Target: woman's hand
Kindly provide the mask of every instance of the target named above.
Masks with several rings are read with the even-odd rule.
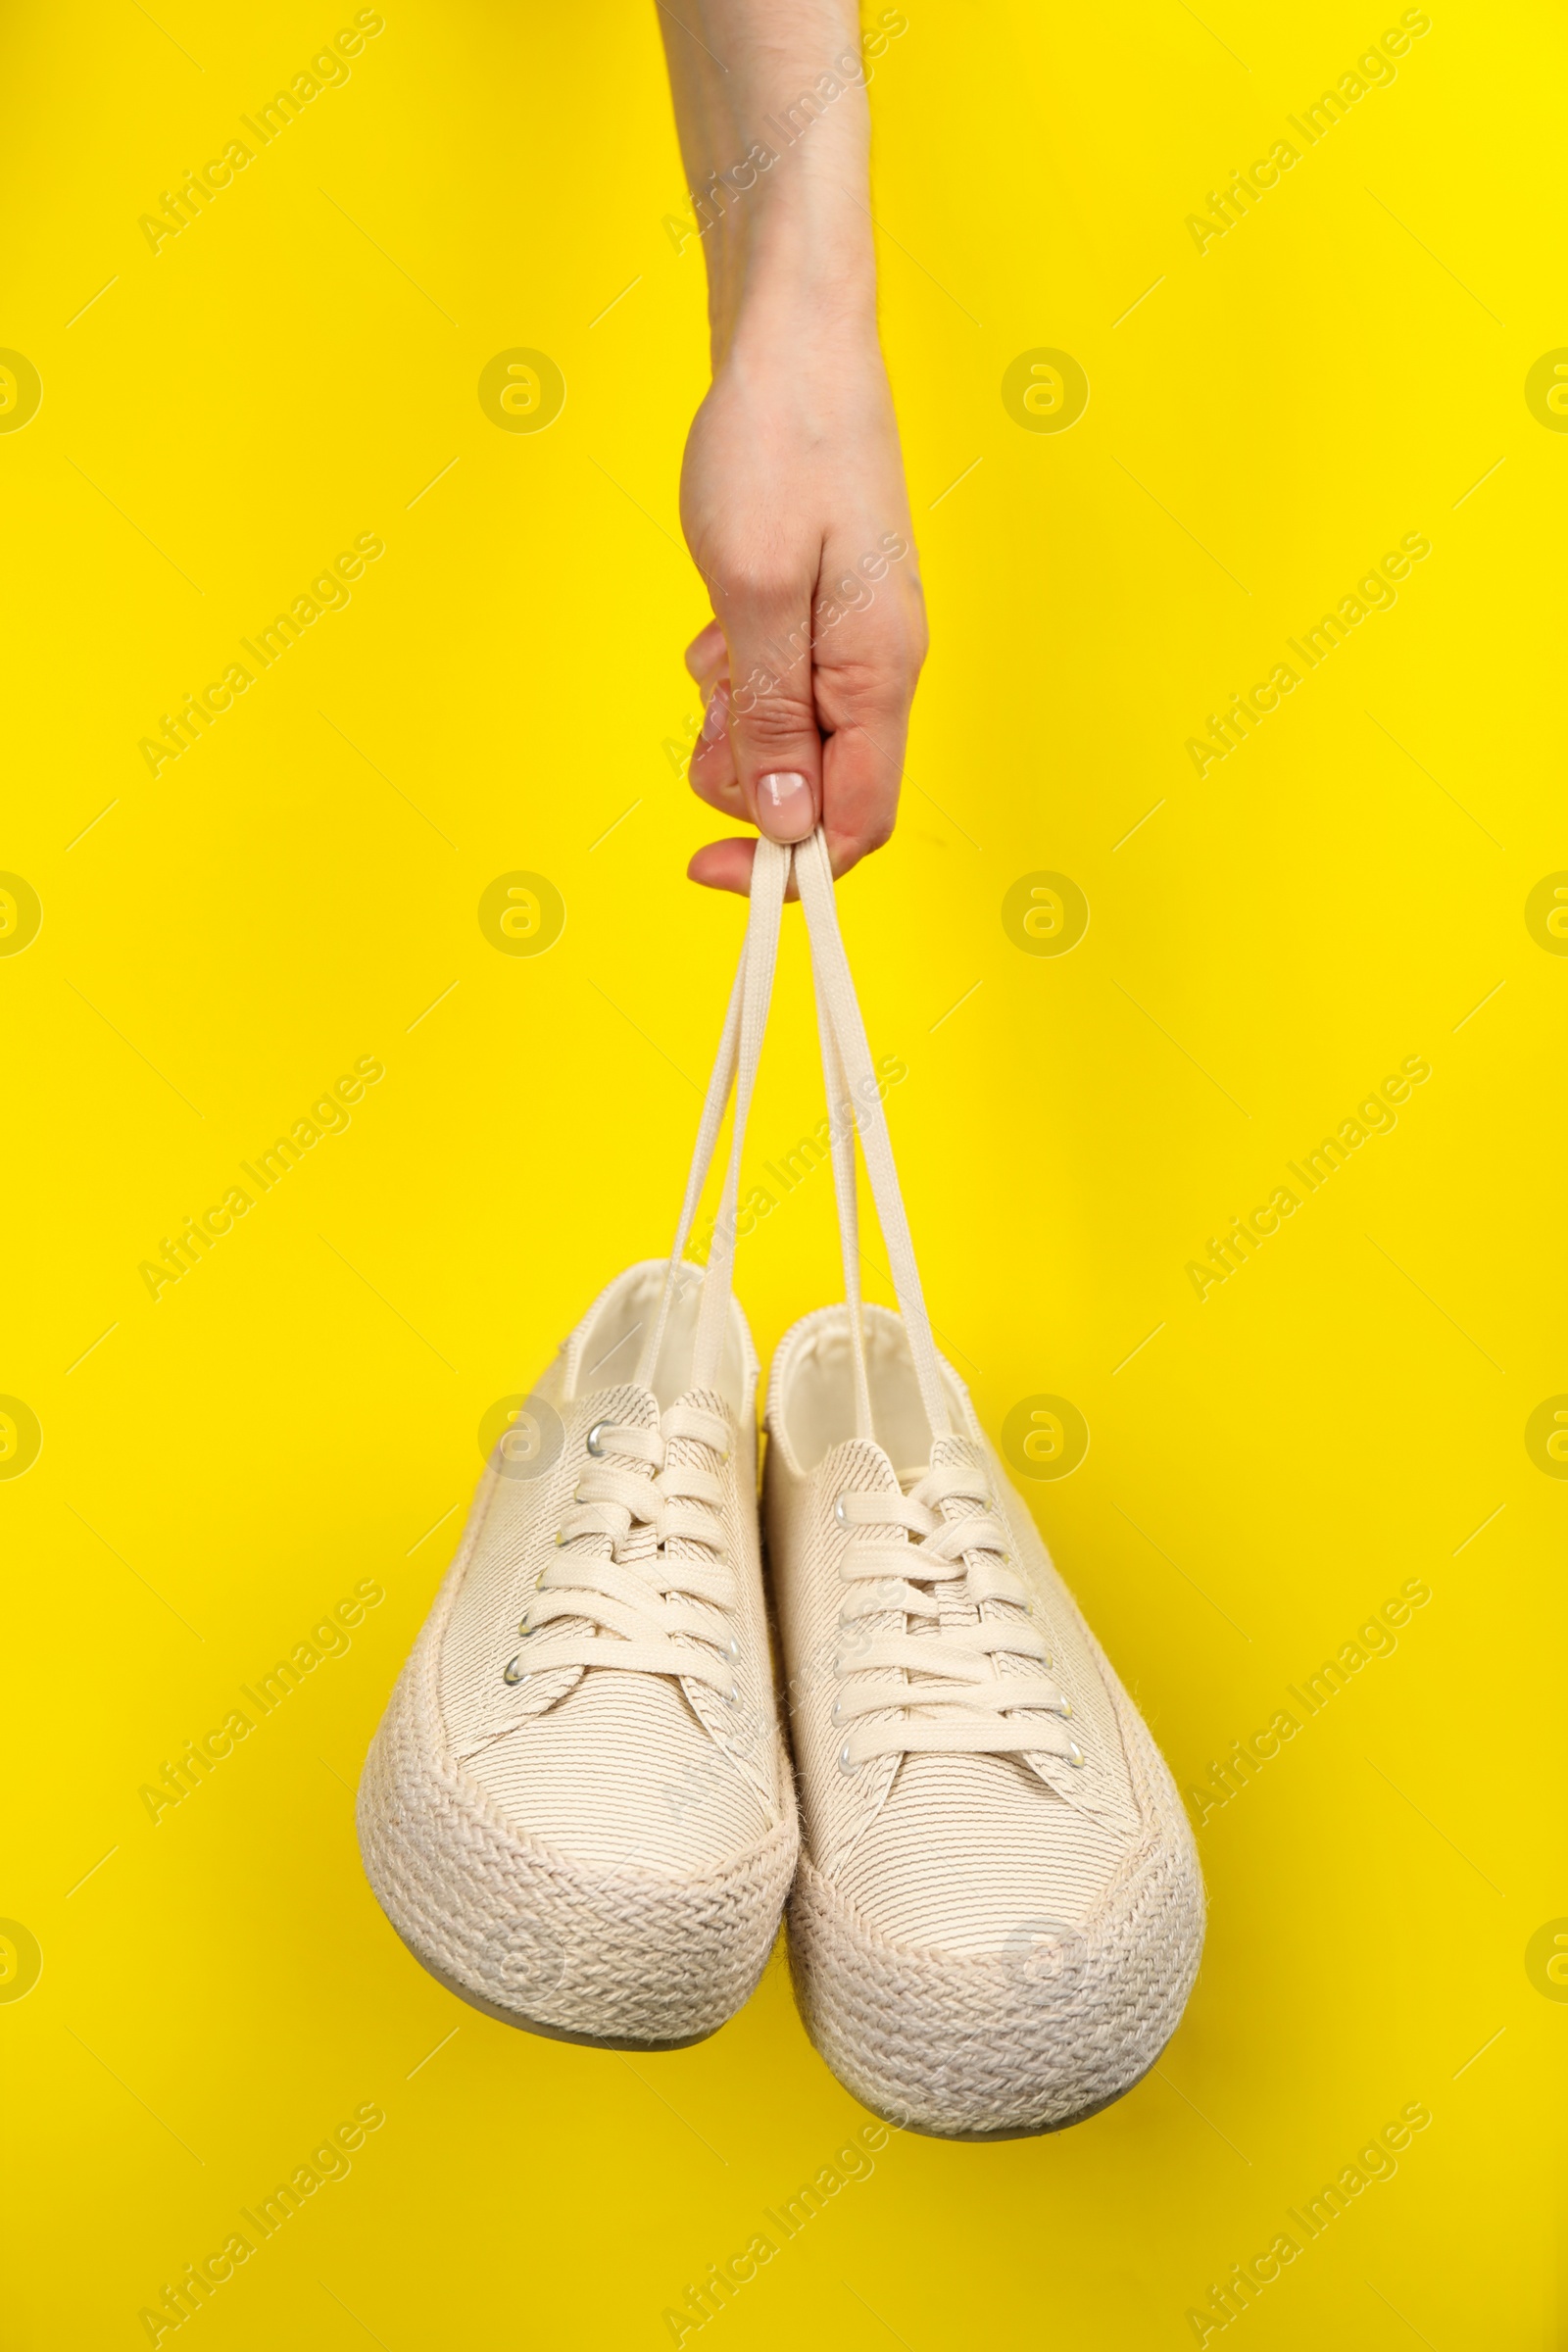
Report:
[[[875,325],[875,282],[865,190],[867,122],[857,21],[840,0],[709,0],[689,13],[701,40],[664,22],[683,146],[694,188],[704,187],[714,377],[688,438],[681,486],[682,524],[716,615],[687,648],[687,664],[706,697],[706,720],[689,767],[693,790],[713,808],[784,843],[804,839],[821,818],[836,872],[887,840],[896,812],[910,703],[927,642],[896,425]],[[735,837],[708,844],[690,863],[691,878],[713,887],[747,892],[755,843]],[[796,102],[826,76],[840,91],[813,115]]]
[[[843,871],[889,838],[896,812],[910,703],[927,641],[892,405],[873,329],[858,319],[828,329],[784,311],[746,318],[693,425],[682,474],[682,524],[717,615],[689,646],[686,662],[708,700],[704,729],[689,768],[693,790],[725,816],[747,820],[777,841],[802,840],[822,817],[835,871]],[[734,838],[708,844],[691,863],[691,878],[716,887],[747,891],[754,845]]]

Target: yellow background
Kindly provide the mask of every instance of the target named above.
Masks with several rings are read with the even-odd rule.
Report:
[[[680,443],[707,377],[701,257],[661,226],[683,193],[653,11],[387,3],[385,32],[182,234],[152,253],[136,223],[353,14],[104,0],[15,20],[4,80],[8,285],[0,337],[40,370],[43,407],[0,445],[9,561],[5,866],[39,892],[43,930],[0,968],[12,1143],[2,1388],[39,1415],[42,1454],[0,1491],[12,1598],[3,1706],[13,1816],[0,1907],[39,1939],[42,1979],[1,2013],[16,2244],[6,2340],[23,2350],[144,2342],[136,2314],[367,2100],[386,2126],[183,2329],[217,2348],[667,2343],[662,2315],[864,2123],[804,2038],[779,1958],[740,2018],[689,2054],[628,2060],[514,2034],[452,2001],[397,1944],[359,1872],[350,1795],[370,1732],[458,1536],[487,1406],[527,1386],[605,1280],[666,1244],[741,914],[681,878],[709,825],[673,763],[696,708],[678,652],[705,612],[675,514]],[[1568,861],[1559,743],[1565,439],[1527,409],[1526,370],[1562,344],[1561,22],[1544,7],[1434,6],[1432,30],[1243,221],[1200,256],[1184,221],[1398,19],[1348,5],[1046,11],[911,0],[872,84],[883,314],[934,631],[898,837],[841,895],[874,1047],[908,1062],[890,1108],[934,1316],[991,1429],[1030,1394],[1070,1397],[1093,1433],[1075,1475],[1027,1489],[1058,1560],[1190,1790],[1412,1576],[1433,1601],[1199,1837],[1213,1911],[1200,1984],[1159,2070],[1113,2110],[1056,2139],[974,2148],[898,2137],[704,2332],[732,2345],[1161,2347],[1195,2340],[1185,2314],[1412,2100],[1433,2126],[1238,2322],[1253,2346],[1553,2346],[1564,2010],[1525,1948],[1568,1904],[1558,1821],[1562,1534],[1568,1492],[1526,1453],[1526,1417],[1568,1384],[1561,1335],[1562,1008],[1568,966],[1526,930],[1526,895]],[[1183,1268],[1409,1054],[1434,1075],[1248,1268],[1200,1302]],[[1183,744],[1410,530],[1433,555],[1241,749],[1199,780]],[[366,530],[387,553],[192,750],[152,777],[137,741]],[[386,1079],[181,1282],[151,1300],[136,1268],[364,1054]],[[365,1578],[387,1599],[207,1782],[154,1826],[137,1791]],[[837,1287],[826,1175],[793,1194],[741,1249],[739,1282],[762,1350]],[[822,1115],[796,917],[747,1162],[758,1170]],[[475,919],[484,887],[516,867],[553,879],[568,920],[548,956],[497,955]],[[1001,926],[1004,894],[1036,868],[1070,874],[1093,912],[1071,955],[1021,955]],[[485,363],[519,345],[559,363],[568,399],[548,432],[500,432],[475,396]],[[1093,390],[1069,432],[1021,431],[999,395],[1009,363],[1040,345],[1072,353]]]

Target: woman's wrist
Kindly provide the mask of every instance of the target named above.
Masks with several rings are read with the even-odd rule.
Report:
[[[714,373],[727,358],[744,321],[758,318],[875,323],[875,269],[868,200],[869,112],[855,0],[767,0],[764,19],[756,0],[685,0],[683,28],[662,14],[691,202],[708,271],[710,339]]]
[[[798,233],[792,224],[768,223],[752,244],[714,259],[710,273],[709,303],[711,368],[714,375],[739,350],[799,334],[816,345],[824,339],[876,342],[875,271],[868,240],[861,252],[851,235]]]
[[[798,321],[808,329],[875,333],[876,284],[864,142],[843,139],[809,159],[786,151],[768,165],[755,164],[756,177],[704,232],[712,368],[715,374],[737,342]]]

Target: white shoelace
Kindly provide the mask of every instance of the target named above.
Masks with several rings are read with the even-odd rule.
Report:
[[[855,1143],[858,1136],[923,1408],[933,1441],[951,1432],[951,1416],[897,1174],[878,1083],[839,926],[832,874],[824,834],[820,828],[795,852],[795,871],[808,930],[824,1074],[832,1102],[853,1106],[855,1126],[836,1116],[829,1127],[854,1361],[858,1436],[873,1436],[860,1301],[858,1228],[855,1177]]]
[[[832,1669],[843,1686],[832,1709],[836,1727],[853,1726],[838,1758],[846,1774],[880,1755],[919,1752],[1054,1753],[1081,1764],[1083,1752],[1058,1728],[1073,1710],[1051,1676],[1052,1656],[1029,1621],[1030,1595],[1010,1565],[1007,1534],[977,1467],[928,1470],[907,1495],[855,1491],[838,1498],[839,1524],[858,1530],[893,1531],[890,1538],[855,1535],[846,1549],[840,1575],[856,1590],[840,1615],[848,1636]]]
[[[677,1677],[712,1690],[731,1707],[739,1706],[741,1649],[729,1623],[738,1589],[725,1553],[722,1469],[735,1439],[728,1421],[684,1399],[662,1409],[657,1429],[605,1420],[588,1432],[586,1465],[556,1540],[557,1547],[518,1630],[522,1645],[503,1668],[503,1682],[514,1688],[559,1668],[605,1668]],[[705,1276],[689,1389],[715,1396],[730,1309],[740,1160],[770,999],[790,852],[766,842],[759,843],[745,940],[707,1096],[660,1307],[645,1343],[635,1381],[650,1387],[678,1284],[697,1272],[681,1257],[705,1185],[732,1086],[736,1095],[733,1137],[719,1215]],[[704,1459],[685,1458],[694,1445]]]
[[[1062,1728],[1071,1704],[1051,1677],[1052,1659],[1028,1619],[1028,1591],[1010,1566],[1008,1534],[979,1470],[955,1465],[926,1471],[907,1497],[856,1492],[838,1499],[840,1525],[892,1531],[889,1541],[851,1540],[841,1573],[858,1592],[841,1617],[851,1635],[833,1665],[840,1687],[832,1720],[853,1728],[840,1752],[840,1768],[850,1774],[877,1756],[915,1752],[1050,1754],[1081,1768],[1085,1753]],[[809,935],[824,1072],[833,1102],[855,1105],[856,1125],[835,1116],[830,1130],[854,1368],[858,1436],[874,1437],[861,1307],[854,1140],[858,1135],[932,1446],[953,1434],[953,1420],[921,1287],[873,1064],[839,927],[826,839],[820,829],[795,853],[795,869]]]
[[[718,1466],[727,1458],[731,1432],[718,1417],[682,1402],[664,1409],[659,1431],[603,1421],[590,1430],[586,1449],[592,1458],[556,1539],[560,1555],[547,1566],[519,1630],[524,1643],[502,1677],[514,1686],[554,1668],[602,1666],[696,1679],[736,1706],[741,1698],[734,1669],[740,1651],[725,1615],[735,1598],[734,1577],[724,1558],[723,1487],[716,1470],[670,1461],[671,1440],[694,1440]],[[538,1639],[553,1625],[564,1629],[546,1640]]]

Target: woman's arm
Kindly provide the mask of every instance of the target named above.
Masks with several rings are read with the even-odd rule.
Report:
[[[682,473],[682,523],[716,615],[688,648],[687,662],[709,702],[689,776],[710,806],[782,841],[804,838],[821,815],[837,872],[886,841],[894,822],[910,702],[927,641],[896,425],[877,333],[868,183],[868,114],[858,13],[849,0],[659,0],[681,145],[708,266],[712,384],[692,425]],[[754,844],[731,838],[707,845],[691,862],[693,880],[745,892]]]

